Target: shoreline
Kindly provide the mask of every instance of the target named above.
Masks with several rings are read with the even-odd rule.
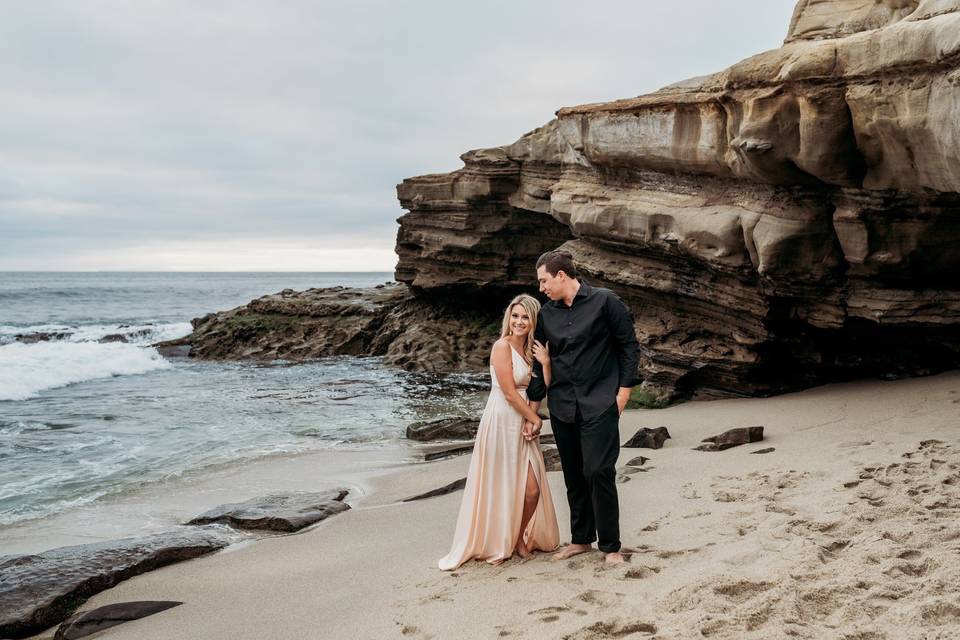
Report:
[[[33,554],[61,547],[147,535],[174,529],[203,512],[219,505],[263,496],[272,493],[320,491],[340,487],[351,490],[345,501],[352,506],[370,494],[375,478],[417,461],[411,454],[415,449],[401,440],[374,448],[342,449],[334,448],[293,453],[274,453],[249,461],[230,461],[143,486],[100,497],[82,506],[0,527],[3,542],[1,555]],[[316,469],[323,469],[322,475],[317,475]],[[264,532],[256,535],[277,535]]]
[[[622,537],[632,562],[617,568],[605,567],[596,552],[558,563],[541,553],[529,562],[512,560],[497,568],[472,562],[451,573],[435,568],[451,539],[461,492],[406,504],[396,501],[438,487],[465,475],[470,456],[402,467],[369,479],[370,491],[350,510],[297,535],[255,540],[212,555],[138,576],[91,598],[82,609],[131,600],[174,599],[185,605],[105,631],[108,639],[190,637],[219,638],[492,637],[652,637],[658,637],[769,638],[773,632],[796,637],[947,638],[960,633],[960,598],[936,587],[960,580],[960,424],[960,371],[922,378],[841,383],[768,398],[691,402],[660,410],[629,411],[621,421],[622,442],[640,427],[667,426],[673,438],[660,450],[623,449],[618,464],[642,454],[652,459],[620,488]],[[765,440],[720,452],[692,451],[701,439],[733,427],[764,424]],[[547,473],[556,501],[563,540],[568,526],[560,473]],[[774,452],[753,456],[750,452],[772,447]],[[891,637],[887,629],[910,629]],[[935,485],[934,497],[922,493]]]

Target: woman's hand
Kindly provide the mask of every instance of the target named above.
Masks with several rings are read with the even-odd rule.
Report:
[[[549,343],[545,344],[535,340],[532,349],[533,357],[544,366],[549,366],[550,362]]]
[[[525,440],[531,441],[539,437],[542,427],[542,420],[538,417],[537,422],[532,422],[525,420],[522,427],[522,433]]]

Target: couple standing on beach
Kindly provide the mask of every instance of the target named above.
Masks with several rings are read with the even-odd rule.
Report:
[[[471,558],[498,564],[517,554],[525,559],[535,550],[552,551],[559,546],[559,530],[538,440],[543,422],[537,412],[547,390],[551,424],[559,452],[570,510],[571,542],[553,556],[561,560],[590,550],[595,540],[608,562],[622,562],[615,466],[619,451],[619,419],[636,379],[638,346],[630,310],[613,292],[580,281],[570,252],[555,250],[541,255],[536,265],[540,291],[551,300],[542,307],[534,297],[522,294],[512,300],[506,310],[500,336],[491,350],[491,392],[481,419],[451,549],[438,563],[441,570],[453,570]]]

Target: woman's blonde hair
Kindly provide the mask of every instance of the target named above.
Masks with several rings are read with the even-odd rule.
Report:
[[[533,362],[533,356],[532,349],[534,341],[534,331],[537,325],[539,312],[541,308],[540,302],[535,298],[527,294],[520,294],[511,300],[506,309],[504,314],[501,331],[501,339],[511,335],[510,324],[510,318],[512,309],[519,304],[526,312],[530,320],[530,330],[526,338],[523,351],[523,356],[529,364]]]

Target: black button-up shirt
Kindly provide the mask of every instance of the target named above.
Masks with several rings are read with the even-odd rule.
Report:
[[[574,422],[578,404],[583,419],[587,420],[610,408],[620,387],[635,386],[638,366],[638,344],[630,310],[617,295],[608,289],[593,287],[583,281],[570,307],[562,300],[548,302],[542,307],[534,335],[541,343],[549,343],[552,376],[548,400],[550,414],[565,422]],[[546,394],[540,362],[534,361],[534,376],[527,390],[530,400],[542,400]]]

